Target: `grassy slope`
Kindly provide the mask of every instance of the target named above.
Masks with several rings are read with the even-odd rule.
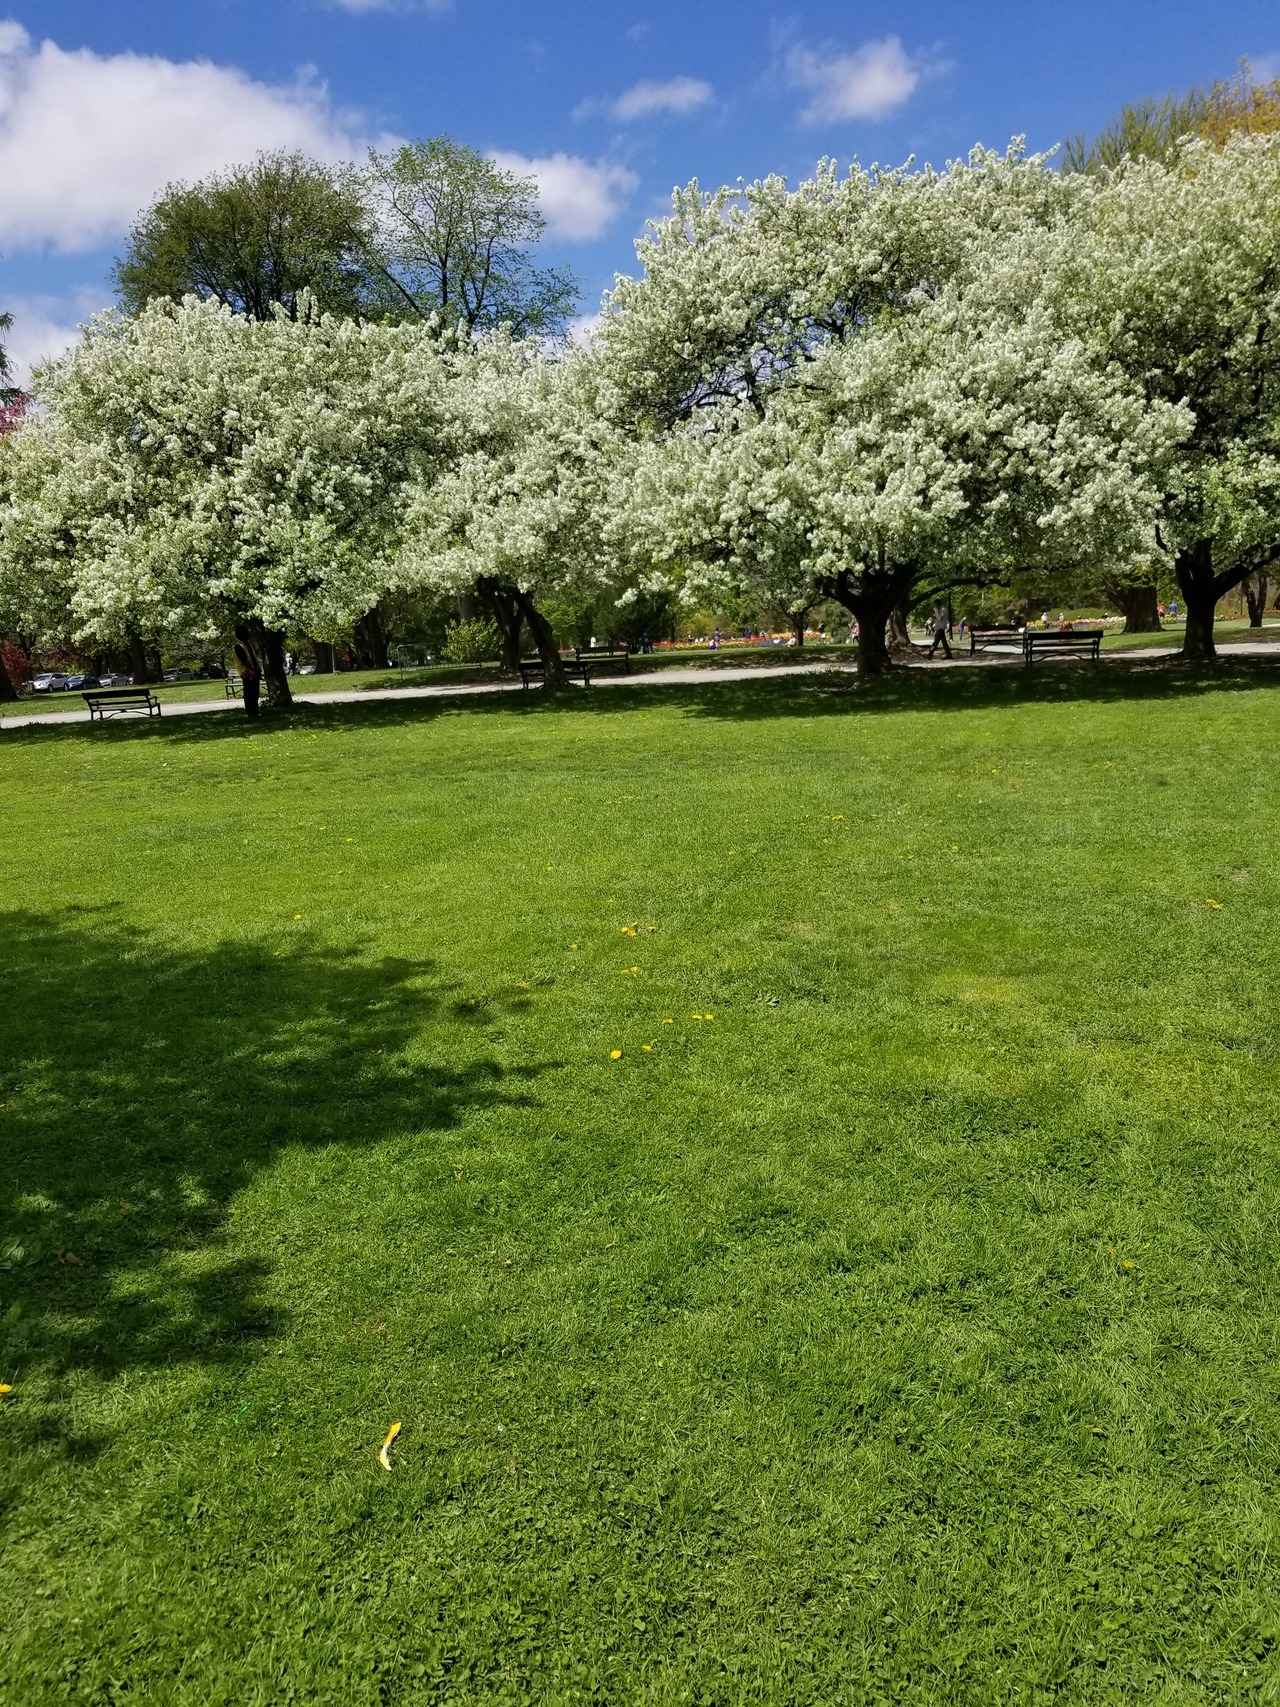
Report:
[[[1246,761],[1280,708],[1275,678],[1240,666],[1214,678],[964,671],[876,686],[795,681],[514,702],[314,708],[253,732],[237,719],[0,736],[0,1157],[3,1428],[0,1699],[193,1703],[518,1701],[727,1702],[1265,1701],[1276,1691],[1277,1272],[1275,768]],[[406,1426],[388,1477],[373,1454],[394,1419]]]

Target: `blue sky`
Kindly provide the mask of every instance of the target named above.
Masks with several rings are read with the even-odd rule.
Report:
[[[10,348],[21,364],[66,342],[78,320],[111,301],[110,268],[133,214],[169,179],[191,179],[269,146],[296,146],[328,159],[356,155],[371,141],[447,132],[537,177],[551,229],[546,258],[570,263],[582,282],[584,316],[618,272],[632,269],[634,235],[667,205],[671,186],[696,176],[706,185],[775,171],[799,178],[824,154],[896,162],[910,155],[940,164],[979,141],[1000,146],[1019,133],[1036,149],[1101,125],[1120,102],[1230,75],[1242,55],[1270,74],[1280,74],[1280,11],[1273,0],[1076,0],[1069,8],[995,2],[771,5],[758,0],[630,0],[207,0],[195,5],[149,0],[47,0],[5,8],[0,0],[0,304],[16,314]]]

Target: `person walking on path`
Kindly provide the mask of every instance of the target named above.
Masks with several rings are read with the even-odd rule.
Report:
[[[244,703],[246,716],[253,718],[259,715],[261,673],[246,626],[242,624],[235,627],[234,652],[241,675]]]
[[[939,645],[941,645],[948,660],[952,658],[948,635],[949,618],[946,606],[940,601],[935,603],[931,620],[933,637],[928,656],[933,659]]]

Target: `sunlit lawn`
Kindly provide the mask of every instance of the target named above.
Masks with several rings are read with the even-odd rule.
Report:
[[[237,716],[0,735],[0,1382],[0,1701],[19,1703],[793,1702],[1238,1702],[1280,1694],[1277,1069],[1279,773],[1269,762],[1280,684],[1269,669],[1103,670],[961,671],[862,685],[847,677],[590,694],[312,707],[254,729]],[[375,1454],[398,1420],[389,1475]]]

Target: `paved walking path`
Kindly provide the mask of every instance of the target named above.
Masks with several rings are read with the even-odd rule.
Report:
[[[591,688],[661,684],[705,684],[722,681],[742,681],[824,673],[855,674],[855,663],[825,658],[812,664],[798,662],[764,666],[705,665],[596,677]],[[519,684],[503,681],[470,685],[440,685],[315,693],[294,690],[297,703],[318,705],[460,697],[524,691]],[[931,670],[950,668],[984,668],[1014,665],[1023,667],[1021,657],[1012,653],[972,656],[957,651],[951,660],[928,660],[923,654],[908,661],[907,667]],[[0,730],[89,722],[88,708],[76,711],[0,717]],[[224,698],[210,701],[164,701],[164,717],[243,711],[240,701]],[[1102,654],[1102,663],[1146,661],[1177,656],[1177,647],[1159,647]],[[1243,642],[1220,645],[1219,657],[1242,655],[1280,657],[1280,644]]]

